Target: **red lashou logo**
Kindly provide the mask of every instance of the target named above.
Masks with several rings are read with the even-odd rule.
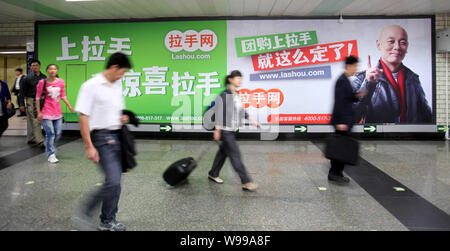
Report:
[[[206,52],[212,51],[218,43],[218,38],[214,31],[206,29],[199,32],[192,30],[188,30],[184,32],[177,30],[172,30],[166,34],[164,42],[167,49],[172,52],[178,52],[183,50],[189,52],[193,52],[199,50]]]
[[[276,108],[281,106],[284,100],[284,96],[281,90],[277,89],[272,89],[266,90],[260,88],[252,90],[247,89],[243,89],[239,90],[240,95],[242,103],[245,109],[251,106],[255,108],[262,108],[266,106],[270,108]]]

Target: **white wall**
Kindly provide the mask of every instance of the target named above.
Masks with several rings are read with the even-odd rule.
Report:
[[[446,103],[446,84],[447,80],[446,75],[446,53],[436,53],[436,99],[437,121],[437,125],[445,125],[447,122],[447,118],[446,114],[447,110]],[[450,27],[450,13],[445,14],[436,14],[436,30],[442,29]],[[450,60],[450,54],[449,56],[449,62]],[[447,18],[447,23],[445,22]]]

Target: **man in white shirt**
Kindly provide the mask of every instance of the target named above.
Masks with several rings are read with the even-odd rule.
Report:
[[[91,196],[81,210],[81,215],[76,219],[79,227],[87,230],[93,228],[90,219],[94,210],[98,205],[102,204],[100,219],[99,230],[110,231],[125,231],[125,225],[116,221],[116,216],[121,190],[121,178],[122,168],[121,151],[119,133],[121,126],[129,120],[128,116],[121,114],[125,106],[122,94],[122,84],[121,79],[127,71],[131,68],[131,64],[128,58],[122,53],[114,53],[109,59],[105,70],[83,84],[80,89],[75,110],[79,113],[79,118],[80,130],[83,140],[86,152],[86,158],[98,163],[105,175],[105,182],[100,189]]]
[[[16,77],[15,83],[12,88],[11,92],[17,97],[17,103],[20,109],[20,113],[19,117],[27,116],[26,115],[25,110],[25,106],[24,97],[20,95],[21,83],[22,79],[26,76],[23,75],[23,69],[19,68],[18,67],[15,71]]]

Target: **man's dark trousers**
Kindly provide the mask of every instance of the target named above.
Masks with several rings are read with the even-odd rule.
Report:
[[[99,190],[94,193],[87,203],[86,212],[90,216],[93,210],[102,202],[102,211],[100,217],[102,223],[108,223],[115,220],[121,191],[121,175],[122,171],[121,148],[119,134],[119,130],[115,131],[105,130],[94,130],[91,134],[92,141],[99,154],[100,161],[99,162],[101,168],[105,175],[105,182]]]
[[[232,166],[239,176],[243,185],[251,181],[243,164],[241,159],[241,155],[235,138],[235,132],[223,130],[221,132],[221,137],[222,143],[218,151],[214,160],[212,168],[208,174],[213,177],[218,177],[221,170],[227,157],[229,157]]]
[[[331,167],[329,171],[330,174],[333,174],[339,176],[343,176],[343,171],[346,163],[331,159],[330,161],[331,163]],[[348,131],[341,131],[337,130],[336,129],[335,134],[340,135],[351,137],[351,129],[350,127]]]

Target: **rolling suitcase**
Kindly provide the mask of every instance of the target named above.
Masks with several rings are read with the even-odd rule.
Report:
[[[174,186],[178,184],[187,178],[192,171],[196,168],[197,164],[197,162],[191,157],[187,157],[189,158],[184,158],[175,162],[169,166],[165,172],[163,174],[163,178],[169,185]]]
[[[206,149],[202,151],[198,158],[195,160],[193,157],[189,157],[181,159],[171,164],[166,170],[163,174],[163,178],[169,185],[174,186],[184,181],[197,166],[197,164],[203,157],[210,148],[211,147],[207,147]]]

